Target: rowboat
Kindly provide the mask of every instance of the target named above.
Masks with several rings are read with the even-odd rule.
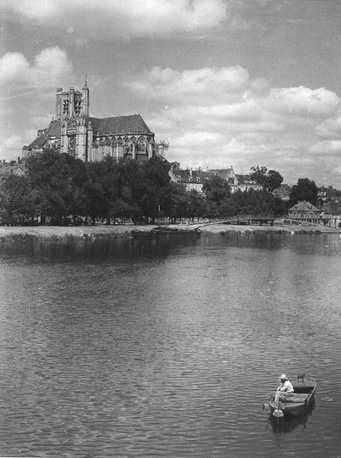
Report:
[[[299,376],[296,383],[293,383],[294,392],[290,393],[282,393],[278,403],[275,400],[275,394],[271,396],[268,402],[263,406],[269,409],[271,413],[274,417],[293,416],[298,416],[304,414],[312,405],[314,401],[314,397],[317,387],[316,381],[311,377]]]

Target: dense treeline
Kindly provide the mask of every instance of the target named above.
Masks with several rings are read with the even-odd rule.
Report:
[[[173,223],[179,218],[216,217],[227,217],[237,215],[272,215],[277,216],[285,213],[286,207],[282,200],[273,196],[266,187],[261,191],[236,192],[232,194],[226,181],[216,176],[209,178],[204,185],[202,195],[195,191],[186,192],[183,186],[170,181],[169,172],[170,165],[166,160],[156,157],[142,163],[132,160],[124,160],[118,163],[109,157],[101,162],[85,163],[68,155],[53,150],[49,150],[26,159],[26,172],[23,176],[10,175],[2,181],[0,189],[0,213],[1,221],[6,224],[73,224],[103,222],[109,223],[129,220],[140,222],[153,223],[156,218],[166,218]]]
[[[314,181],[307,178],[299,178],[296,185],[293,186],[290,195],[290,199],[289,203],[291,207],[293,205],[301,201],[305,201],[309,202],[314,205],[316,205],[318,197],[318,192],[319,190],[317,186]]]

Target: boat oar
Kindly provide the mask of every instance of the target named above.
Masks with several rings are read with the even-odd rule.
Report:
[[[275,408],[272,415],[277,418],[280,418],[284,416],[284,412],[283,411],[280,407],[279,404],[280,396],[280,392],[276,391],[275,396],[276,407]]]

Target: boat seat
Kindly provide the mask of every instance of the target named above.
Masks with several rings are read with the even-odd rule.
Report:
[[[310,385],[294,385],[293,388],[294,388],[294,392],[301,393],[303,392],[304,393],[311,391],[314,389],[314,386]]]
[[[301,403],[305,401],[307,399],[308,395],[307,393],[291,393],[285,396],[286,397],[281,398],[281,402],[288,403]]]

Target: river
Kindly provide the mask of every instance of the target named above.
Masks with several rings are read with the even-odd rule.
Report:
[[[144,236],[131,240],[113,241],[102,239],[64,245],[30,240],[0,246],[0,456],[31,457],[208,457],[341,457],[341,241],[337,235],[219,235],[177,235]],[[304,372],[317,378],[318,388],[314,410],[295,421],[272,422],[261,407],[278,383],[277,378],[283,371],[294,380],[297,374]]]

